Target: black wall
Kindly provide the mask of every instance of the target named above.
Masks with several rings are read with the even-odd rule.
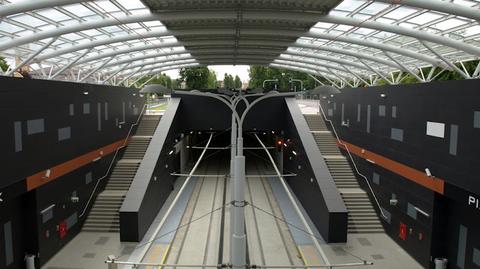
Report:
[[[432,258],[446,255],[452,268],[479,268],[479,264],[474,264],[473,257],[480,259],[480,238],[478,232],[480,212],[474,205],[468,203],[470,195],[478,199],[480,192],[480,183],[478,176],[480,141],[480,127],[478,122],[480,115],[480,80],[466,80],[460,81],[433,82],[426,84],[420,84],[376,87],[361,89],[345,89],[339,94],[321,100],[325,113],[334,123],[341,139],[367,150],[371,151],[420,171],[428,168],[435,177],[445,180],[445,194],[436,193],[413,182],[398,174],[356,157],[357,163],[361,171],[368,177],[373,188],[388,216],[384,221],[387,232],[414,257],[425,266],[432,266]],[[444,137],[427,136],[427,122],[435,122],[444,124]],[[461,225],[467,229],[465,252],[459,253],[459,230]],[[398,238],[400,222],[406,224],[409,232],[406,241]],[[428,217],[418,213],[412,213],[412,205],[427,213]],[[391,206],[389,200],[396,197],[399,205]],[[367,125],[368,106],[370,106],[370,130]],[[465,257],[465,261],[457,265],[457,257]],[[358,121],[358,105],[360,105],[360,121]],[[399,132],[403,132],[403,140],[398,136]],[[350,126],[342,126],[342,120]]]
[[[73,83],[0,77],[0,119],[3,126],[0,138],[2,173],[0,180],[1,199],[0,206],[0,268],[23,268],[25,253],[34,254],[38,257],[37,264],[43,264],[64,245],[78,233],[84,220],[80,216],[87,204],[88,199],[98,179],[106,173],[113,156],[111,154],[71,172],[27,193],[25,178],[125,138],[131,126],[137,119],[142,109],[144,102],[136,90],[118,87]],[[7,266],[5,247],[5,229],[10,221],[12,229],[11,233],[13,244],[13,262]],[[68,222],[68,233],[62,240],[58,231],[60,222]],[[51,216],[44,219],[40,212],[47,208],[51,208]],[[72,202],[71,196],[79,197],[79,203]],[[100,183],[97,192],[104,186]]]

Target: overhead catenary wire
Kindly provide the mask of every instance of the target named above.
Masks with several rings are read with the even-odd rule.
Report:
[[[193,175],[198,166],[202,160],[212,140],[214,134],[212,133],[211,133],[208,140],[204,150],[202,152],[194,166],[190,172],[188,177],[186,179],[172,202],[165,213],[164,217],[162,219],[154,232],[151,237],[146,244],[143,245],[144,248],[139,256],[139,261],[140,263],[143,259],[149,247],[154,240],[155,237],[163,226],[179,198],[185,189]]]
[[[307,230],[307,234],[311,236],[313,242],[323,259],[326,265],[322,267],[332,268],[334,265],[331,264],[322,248],[319,243],[319,238],[315,236],[312,229],[306,219],[298,205],[296,200],[293,196],[285,181],[280,172],[271,154],[266,148],[264,144],[257,134],[254,134],[261,146],[264,147],[265,151],[269,158],[271,163],[275,170],[281,183],[285,190],[295,209],[303,224]],[[356,256],[364,262],[355,264],[351,264],[348,266],[369,265],[374,264]],[[268,212],[263,210],[262,212]],[[296,227],[295,225],[291,227]],[[254,206],[256,205],[251,205]]]

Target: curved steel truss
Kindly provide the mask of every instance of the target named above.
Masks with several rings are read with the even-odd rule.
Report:
[[[393,84],[399,83],[407,74],[422,82],[433,80],[434,70],[453,70],[468,79],[480,77],[480,65],[473,72],[465,67],[464,62],[480,59],[480,0],[343,0],[310,1],[304,0],[260,1],[165,0],[65,0],[7,1],[0,5],[0,54],[8,59],[11,69],[2,74],[9,75],[26,65],[36,77],[99,83],[132,85],[143,77],[171,69],[189,66],[220,64],[268,65],[306,72],[314,76],[319,76],[337,87],[375,84],[379,78]],[[429,67],[430,72],[424,75],[425,67]]]

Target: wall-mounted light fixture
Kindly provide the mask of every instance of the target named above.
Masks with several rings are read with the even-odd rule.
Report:
[[[83,93],[84,95],[88,95],[90,93],[88,91],[84,91]]]
[[[433,177],[432,173],[430,172],[429,168],[425,168],[425,172],[428,177]]]
[[[45,179],[50,177],[51,173],[51,170],[49,169],[48,168],[45,172],[44,176],[43,177],[44,179],[45,177]]]
[[[296,151],[292,150],[292,154],[296,156],[297,156],[297,155]]]
[[[417,212],[423,215],[428,218],[429,217],[431,217],[429,216],[431,215],[417,207],[414,207]]]
[[[381,98],[385,98],[388,96],[384,93],[381,93],[380,96]]]

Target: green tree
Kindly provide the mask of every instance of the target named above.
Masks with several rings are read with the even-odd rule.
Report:
[[[224,87],[228,89],[235,88],[235,84],[233,76],[229,74],[225,73],[224,76]]]
[[[234,88],[238,89],[242,88],[242,82],[238,75],[236,75],[234,81]]]
[[[4,72],[8,70],[9,66],[3,57],[0,56],[0,67]]]
[[[136,85],[141,85],[147,81],[149,82],[145,85],[152,84],[160,84],[168,88],[172,88],[172,79],[167,75],[163,73],[161,73],[159,74],[146,76],[137,82]]]
[[[188,68],[181,68],[180,73],[179,71],[180,78],[179,76],[178,82],[185,82],[186,85],[188,89],[204,89],[208,88],[210,74],[210,70],[206,67],[190,67]]]
[[[210,70],[209,69],[209,73],[207,87],[212,89],[217,88],[217,80],[216,73],[214,71]]]
[[[282,91],[290,91],[295,90],[299,91],[303,90],[300,83],[295,81],[291,81],[292,79],[297,80],[302,80],[304,89],[312,89],[317,86],[317,82],[307,74],[302,72],[294,71],[283,69],[267,67],[259,66],[252,66],[249,70],[249,75],[250,79],[249,88],[262,88],[264,80],[271,80],[278,79],[278,83],[270,82],[265,84],[266,90],[273,90],[277,84],[277,90]]]

